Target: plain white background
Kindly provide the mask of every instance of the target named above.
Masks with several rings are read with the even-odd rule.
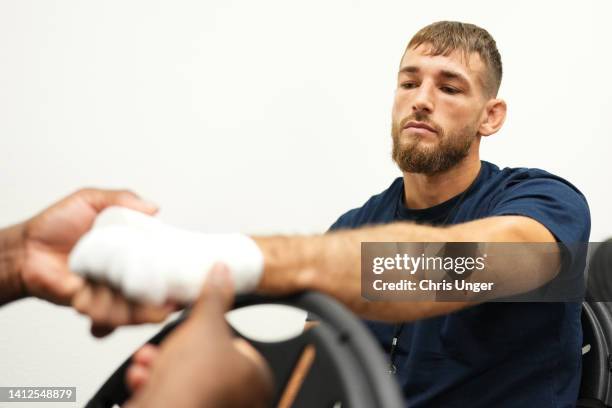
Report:
[[[422,26],[441,19],[461,20],[483,26],[496,38],[505,65],[500,95],[509,103],[508,119],[501,132],[483,141],[482,157],[499,165],[540,167],[566,178],[581,189],[592,206],[592,242],[612,236],[610,179],[612,142],[609,40],[612,36],[609,1],[415,2],[404,1],[264,2],[234,1],[0,1],[0,227],[23,220],[62,196],[82,186],[130,188],[162,206],[161,218],[176,225],[203,231],[239,231],[262,234],[323,232],[342,212],[361,204],[370,196],[384,189],[399,174],[390,159],[390,116],[397,66],[407,41]],[[155,331],[157,327],[125,328],[101,341],[90,338],[86,321],[70,310],[31,299],[14,303],[0,310],[0,386],[77,386],[80,406],[130,352]],[[301,318],[285,311],[269,311],[244,320],[264,334],[293,331]]]

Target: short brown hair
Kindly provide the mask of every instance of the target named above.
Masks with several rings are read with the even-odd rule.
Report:
[[[485,92],[492,96],[496,96],[501,83],[502,73],[502,66],[501,57],[493,37],[485,30],[473,24],[451,21],[441,21],[430,24],[418,31],[409,42],[407,48],[416,48],[420,45],[430,45],[430,55],[447,55],[456,50],[464,51],[466,58],[472,53],[477,53],[488,68],[488,75],[483,80]]]

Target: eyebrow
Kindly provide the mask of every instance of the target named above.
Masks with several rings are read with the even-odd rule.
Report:
[[[447,79],[451,79],[459,80],[469,86],[469,80],[463,75],[455,71],[445,70],[440,70],[439,75]],[[415,74],[420,72],[420,69],[416,66],[406,66],[401,68],[398,75],[402,73]]]

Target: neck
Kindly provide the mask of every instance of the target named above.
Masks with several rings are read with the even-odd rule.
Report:
[[[444,202],[461,193],[467,189],[476,178],[481,168],[481,163],[478,157],[472,157],[468,156],[458,164],[445,172],[431,175],[412,173],[405,172],[403,176],[404,188],[404,201],[406,206],[411,209],[422,209],[431,207]]]

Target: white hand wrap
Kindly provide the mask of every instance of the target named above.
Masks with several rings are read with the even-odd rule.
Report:
[[[259,282],[263,269],[263,254],[251,238],[242,234],[206,234],[184,230],[165,224],[157,219],[129,209],[118,207],[111,207],[99,214],[92,229],[79,240],[69,257],[69,266],[71,270],[83,276],[106,282],[119,289],[128,297],[135,300],[158,304],[168,300],[187,302],[194,300],[199,293],[205,277],[215,262],[222,262],[229,267],[236,293],[244,293],[254,290]]]

